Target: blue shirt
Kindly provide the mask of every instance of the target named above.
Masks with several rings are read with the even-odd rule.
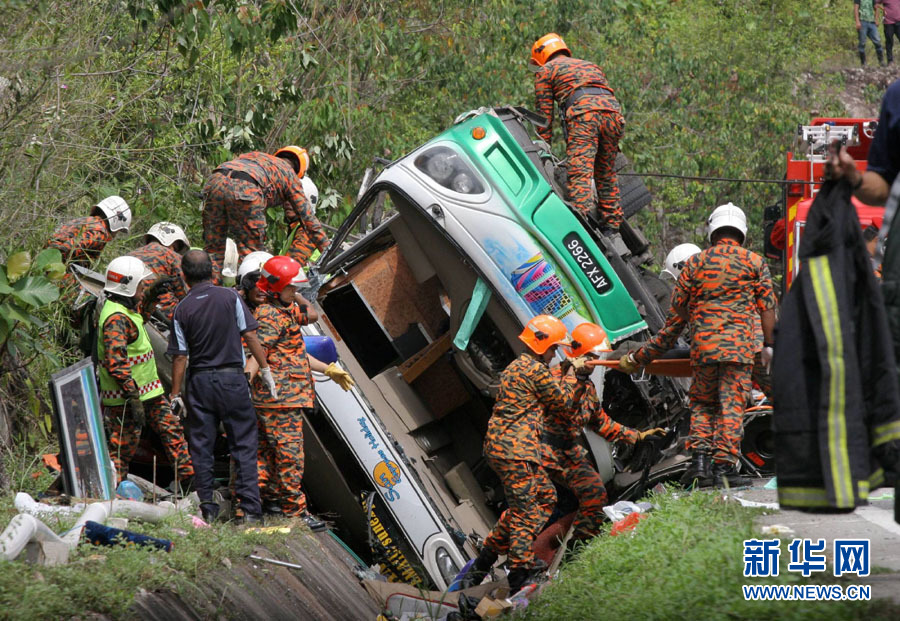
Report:
[[[883,97],[877,129],[869,150],[867,170],[875,172],[885,179],[889,186],[893,183],[900,169],[900,79],[890,85]]]
[[[227,366],[243,366],[245,360],[241,337],[244,333],[258,329],[257,322],[242,298],[235,290],[212,285],[208,280],[193,286],[177,306],[174,313],[173,328],[170,334],[167,353],[171,355],[188,355],[190,369],[213,368]]]

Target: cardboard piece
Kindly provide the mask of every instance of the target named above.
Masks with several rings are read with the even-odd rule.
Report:
[[[510,609],[513,608],[513,604],[504,599],[493,599],[489,597],[484,597],[479,603],[474,612],[483,619],[487,619],[496,618]]]

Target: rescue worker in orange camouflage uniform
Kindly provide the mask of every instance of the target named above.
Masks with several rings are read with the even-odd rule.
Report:
[[[127,234],[130,228],[132,217],[130,208],[120,196],[110,196],[95,205],[88,216],[74,219],[58,227],[45,245],[49,248],[57,248],[60,252],[64,263],[89,268],[116,234]],[[71,295],[78,287],[77,279],[67,271],[60,283],[61,289]]]
[[[156,297],[152,300],[145,296],[143,307],[149,316],[157,307],[171,323],[175,308],[180,300],[186,295],[187,289],[181,268],[182,255],[191,248],[183,229],[175,224],[167,222],[160,222],[153,225],[143,237],[144,246],[128,253],[128,255],[140,259],[156,276]]]
[[[619,360],[619,370],[629,374],[635,373],[638,369],[648,365],[665,354],[677,345],[677,341],[689,324],[670,308],[663,326],[658,332],[636,350],[625,354]],[[751,385],[755,385],[765,394],[771,397],[771,376],[766,366],[762,364],[762,333],[758,319],[754,317],[755,351]],[[677,245],[667,256],[661,276],[668,276],[677,281],[686,260],[701,251],[699,247],[690,243]]]
[[[561,120],[567,143],[568,183],[567,188],[569,201],[590,221],[598,222],[602,232],[612,233],[618,230],[624,219],[619,200],[619,190],[614,164],[625,125],[620,106],[601,68],[593,63],[571,57],[571,52],[559,35],[550,33],[534,42],[529,65],[536,69],[535,84],[536,110],[550,120],[546,128],[537,128],[538,135],[549,144],[552,139],[553,102],[559,103]],[[598,198],[595,212],[591,182],[592,178],[596,184]]]
[[[224,258],[226,238],[230,237],[236,241],[240,259],[254,251],[265,250],[266,228],[266,208],[283,206],[286,222],[293,232],[294,236],[288,255],[304,265],[316,248],[324,252],[329,244],[328,238],[304,193],[301,180],[309,163],[308,155],[304,149],[292,145],[278,150],[275,155],[259,152],[246,153],[217,167],[204,186],[202,193],[204,202],[202,219],[205,248],[220,271]]]
[[[571,383],[584,382],[585,390],[578,407],[568,412],[544,409],[542,444],[543,467],[554,482],[571,490],[578,497],[579,507],[573,526],[573,539],[586,540],[598,535],[604,518],[602,509],[607,503],[607,495],[602,478],[590,461],[588,452],[578,441],[583,428],[588,427],[611,442],[623,441],[633,444],[648,437],[665,434],[665,430],[660,428],[641,431],[623,425],[611,419],[602,408],[596,388],[589,378],[594,368],[583,364],[574,376],[565,374],[574,361],[597,359],[598,353],[610,351],[607,335],[601,327],[591,323],[582,323],[573,330],[571,345],[562,347],[569,360],[551,370],[554,380]]]
[[[484,542],[483,548],[466,577],[467,583],[478,584],[501,554],[507,555],[510,571],[508,577],[511,594],[518,591],[529,579],[547,567],[541,560],[536,561],[532,549],[535,538],[549,517],[556,502],[555,489],[541,466],[542,459],[541,450],[542,418],[545,408],[565,415],[584,391],[553,378],[548,365],[558,345],[566,341],[566,328],[560,320],[548,315],[540,315],[530,320],[519,337],[530,349],[518,356],[501,374],[499,389],[484,441],[484,453],[489,464],[501,480],[508,506]]]
[[[147,279],[153,277],[153,273],[137,258],[127,256],[114,259],[107,268],[105,288],[106,300],[100,314],[98,334],[99,388],[111,458],[116,468],[118,481],[124,480],[128,471],[128,466],[136,451],[144,424],[148,423],[161,439],[165,451],[183,488],[194,474],[181,422],[172,411],[157,372],[154,354],[139,310]]]
[[[305,299],[297,297],[297,287],[308,282],[299,262],[285,256],[277,256],[265,261],[255,286],[266,296],[266,301],[257,307],[255,314],[259,327],[257,333],[278,387],[278,397],[274,398],[258,380],[250,384],[259,427],[258,477],[264,512],[302,518],[312,531],[326,530],[327,524],[308,513],[302,486],[304,463],[303,436],[303,416],[315,408],[315,392],[301,327],[319,319],[317,313]],[[255,365],[251,361],[246,368],[252,377],[255,373]]]
[[[691,327],[691,360],[693,377],[690,392],[692,415],[688,447],[692,452],[692,463],[682,479],[685,485],[708,486],[723,478],[731,484],[743,482],[738,471],[744,409],[751,387],[751,377],[755,354],[755,314],[759,317],[764,339],[760,363],[767,368],[771,364],[773,349],[776,299],[768,267],[762,257],[742,247],[747,232],[746,217],[739,207],[729,203],[715,209],[708,220],[709,248],[687,259],[673,292],[672,308]]]

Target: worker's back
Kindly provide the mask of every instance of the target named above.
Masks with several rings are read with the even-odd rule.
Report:
[[[754,317],[762,310],[774,307],[773,292],[767,266],[760,256],[740,246],[736,241],[726,238],[704,251],[688,259],[677,283],[673,297],[673,306],[687,308],[692,341],[691,354],[692,362],[733,362],[752,363],[754,359],[757,321]]]

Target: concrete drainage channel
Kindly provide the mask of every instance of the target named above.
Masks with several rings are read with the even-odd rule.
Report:
[[[212,573],[189,593],[174,593],[169,591],[139,592],[130,611],[134,618],[163,621],[217,618],[242,619],[287,619],[322,620],[375,619],[380,609],[349,568],[357,564],[327,533],[313,534],[300,533],[288,543],[279,546],[277,553],[260,546],[254,552],[254,556],[300,565],[301,570],[254,559],[243,559]]]

